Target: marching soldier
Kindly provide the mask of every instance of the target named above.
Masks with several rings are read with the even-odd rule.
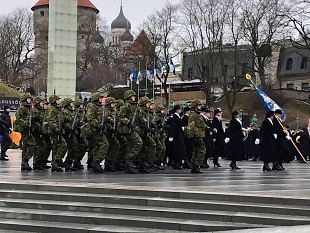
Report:
[[[86,118],[88,123],[90,127],[89,130],[91,131],[89,141],[89,153],[88,164],[92,163],[92,167],[95,173],[104,173],[104,170],[101,165],[102,161],[106,158],[108,152],[109,144],[105,134],[106,126],[106,110],[105,103],[107,96],[98,92],[91,95],[91,102],[87,106],[87,111]]]
[[[75,136],[77,141],[76,150],[76,157],[73,163],[73,167],[78,170],[82,170],[85,168],[84,167],[81,162],[87,151],[87,139],[81,135],[81,127],[85,124],[86,112],[86,111],[83,100],[78,99],[74,101],[75,114],[77,114],[76,119],[76,127]]]
[[[162,165],[165,155],[166,148],[165,144],[166,136],[167,138],[166,129],[166,124],[165,120],[167,113],[167,112],[164,106],[162,105],[157,105],[155,108],[155,113],[156,131],[154,137],[156,145],[156,163],[155,163],[161,170],[162,168],[161,164]]]
[[[193,139],[193,146],[192,163],[193,167],[191,171],[191,173],[204,173],[199,169],[202,164],[204,160],[206,152],[205,141],[205,131],[207,127],[202,116],[200,115],[201,111],[201,107],[202,105],[200,101],[199,100],[195,100],[191,103],[191,107],[192,111],[190,112],[189,119],[189,123],[187,127],[187,129],[188,137]]]
[[[32,133],[35,143],[36,143],[37,151],[34,155],[33,160],[33,169],[36,170],[43,170],[45,169],[46,161],[45,149],[45,145],[43,137],[44,134],[43,129],[43,124],[46,110],[45,109],[45,101],[41,96],[40,98],[39,96],[34,98],[33,103],[34,101],[34,107],[32,111],[32,119],[33,133]]]
[[[109,142],[109,148],[107,157],[105,161],[105,171],[115,172],[115,166],[116,162],[119,157],[120,149],[120,144],[117,138],[116,131],[117,117],[116,104],[117,104],[116,100],[112,97],[108,97],[105,102],[106,108],[106,119],[107,131],[106,135]]]
[[[55,95],[51,95],[49,99],[50,106],[48,111],[48,115],[47,119],[48,123],[48,130],[51,138],[52,144],[52,172],[63,172],[62,166],[64,168],[63,159],[66,153],[67,148],[67,144],[63,136],[65,131],[64,132],[63,123],[63,116],[61,106],[61,98]]]
[[[29,165],[29,161],[36,152],[35,143],[34,139],[32,135],[32,97],[30,94],[27,93],[22,95],[21,99],[21,105],[17,110],[15,126],[15,131],[17,131],[21,133],[22,137],[21,141],[22,145],[21,150],[22,148],[22,156],[21,171],[31,171],[32,169]]]
[[[48,122],[47,120],[48,116],[48,112],[49,104],[45,99],[44,104],[44,113],[42,126],[44,146],[43,151],[43,155],[42,153],[44,163],[43,164],[45,169],[48,169],[52,167],[48,165],[47,166],[49,156],[50,156],[52,149],[52,144],[50,136],[48,130]]]
[[[63,115],[63,120],[64,138],[67,144],[67,156],[64,163],[66,173],[67,172],[72,171],[76,171],[77,169],[72,167],[73,162],[76,158],[77,153],[76,149],[77,144],[76,134],[78,133],[76,128],[77,124],[77,117],[78,113],[74,109],[74,101],[70,98],[66,98],[62,101]]]
[[[137,120],[138,132],[143,142],[143,145],[141,150],[138,156],[139,166],[139,172],[142,173],[148,173],[157,169],[157,168],[153,166],[155,161],[156,149],[156,144],[152,137],[152,135],[154,131],[154,125],[152,121],[152,116],[153,114],[150,108],[151,102],[148,97],[141,97],[139,101],[139,106],[141,111],[139,112]]]
[[[129,90],[124,93],[125,106],[121,107],[120,112],[119,121],[117,127],[117,129],[121,136],[125,138],[127,144],[126,145],[125,168],[125,172],[129,174],[136,174],[136,171],[134,170],[133,159],[137,158],[142,148],[143,142],[140,136],[137,131],[137,125],[136,127],[137,117],[139,113],[139,108],[136,99],[137,98],[136,94],[133,90]]]

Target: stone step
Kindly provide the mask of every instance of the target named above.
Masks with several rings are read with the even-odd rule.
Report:
[[[49,201],[63,201],[84,203],[86,199],[88,203],[100,203],[122,205],[148,206],[159,207],[188,209],[211,210],[239,212],[261,213],[300,216],[310,216],[310,207],[306,206],[281,205],[253,203],[206,200],[186,199],[157,197],[137,196],[131,196],[107,194],[79,193],[40,191],[18,190],[6,190],[0,189],[0,198],[40,200],[46,200],[45,203]]]
[[[241,195],[237,194],[221,193],[206,193],[169,190],[171,191],[149,190],[138,189],[132,188],[133,189],[114,187],[96,187],[99,185],[97,184],[90,185],[88,184],[84,186],[82,184],[72,183],[61,184],[52,182],[50,185],[43,184],[23,183],[0,182],[1,189],[13,190],[16,189],[20,190],[41,191],[48,191],[52,190],[57,192],[80,193],[84,193],[87,188],[87,194],[104,194],[134,196],[146,197],[144,196],[153,197],[178,198],[183,199],[208,200],[225,201],[234,202],[259,203],[264,204],[285,205],[310,206],[310,199],[299,198],[294,197],[294,198],[266,196],[250,195],[243,194]]]
[[[224,222],[235,222],[268,225],[287,225],[310,224],[310,220],[308,220],[308,216],[286,215],[260,213],[242,212],[241,210],[233,212],[226,209],[221,211],[217,210],[212,210],[190,209],[166,207],[144,206],[121,205],[97,203],[75,202],[53,201],[22,199],[0,199],[0,206],[7,208],[18,208],[36,210],[71,211],[81,212],[128,215],[133,216],[148,216],[153,217],[176,218],[186,220],[201,220],[218,221],[219,219]],[[283,207],[282,212],[286,211]]]
[[[69,223],[63,223],[47,221],[22,220],[18,219],[0,219],[0,223],[1,233],[33,233],[37,232],[52,233],[98,233],[141,233],[159,233],[158,229],[126,227],[105,225],[97,225]],[[163,233],[186,233],[182,231],[165,230],[161,229],[160,232]],[[17,229],[20,231],[13,231],[10,229]]]
[[[206,232],[224,230],[247,229],[261,227],[266,227],[265,225],[238,223],[216,221],[196,220],[190,220],[174,218],[155,217],[145,216],[138,216],[115,214],[80,212],[44,210],[39,210],[16,208],[6,208],[0,207],[0,219],[16,219],[23,220],[46,221],[57,222],[59,226],[63,223],[82,224],[99,225],[97,226],[105,225],[129,227],[138,227],[179,231],[189,231]]]

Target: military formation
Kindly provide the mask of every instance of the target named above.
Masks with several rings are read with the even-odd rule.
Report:
[[[227,128],[223,129],[222,114],[221,109],[210,110],[198,100],[191,101],[190,107],[183,109],[179,106],[175,106],[173,110],[169,111],[162,105],[153,103],[147,96],[139,99],[133,90],[129,90],[124,93],[124,98],[117,100],[103,93],[97,92],[92,94],[90,103],[85,104],[81,99],[73,100],[69,98],[62,99],[56,95],[50,96],[48,102],[39,96],[34,98],[29,94],[24,94],[21,99],[21,105],[17,112],[14,130],[21,133],[22,137],[21,145],[22,155],[21,170],[26,171],[51,169],[52,172],[70,172],[84,169],[82,162],[83,158],[87,156],[87,168],[96,173],[122,171],[127,174],[148,173],[165,169],[165,164],[175,169],[191,169],[191,173],[202,173],[202,168],[209,168],[208,159],[212,159],[214,167],[220,167],[219,156],[231,160],[230,168],[238,171],[237,161],[243,160],[247,154],[251,154],[254,158],[261,157],[264,162],[263,171],[283,170],[282,162],[289,158],[284,157],[290,152],[285,151],[285,144],[292,139],[288,132],[283,130],[279,125],[281,112],[268,112],[259,132],[255,127],[251,130],[242,128],[242,123],[239,117],[239,112],[235,111],[231,114],[231,120]],[[251,135],[248,139],[252,149],[257,148],[256,152],[247,150],[244,140],[244,132]],[[33,158],[33,167],[28,163]],[[269,168],[269,162],[273,162],[273,167]],[[304,143],[309,144],[307,136]],[[301,137],[296,138],[302,142]],[[48,161],[51,154],[52,160]],[[51,166],[47,165],[51,162]]]

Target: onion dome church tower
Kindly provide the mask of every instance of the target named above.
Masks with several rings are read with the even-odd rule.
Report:
[[[129,45],[133,42],[134,38],[132,34],[131,33],[131,24],[125,16],[124,17],[123,9],[122,5],[121,5],[119,14],[116,19],[112,22],[111,26],[112,38],[112,44],[115,45]]]

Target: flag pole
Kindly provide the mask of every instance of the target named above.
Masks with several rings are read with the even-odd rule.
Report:
[[[293,145],[296,150],[304,162],[304,163],[308,163],[307,162],[302,154],[292,139],[290,140],[289,140]],[[288,133],[287,129],[285,129],[280,119],[276,116],[275,117],[276,119],[285,133]],[[254,87],[255,88],[256,86],[252,80],[252,78],[250,74],[246,74],[246,79],[250,81]]]
[[[163,87],[162,82],[162,78],[160,81],[161,85],[160,83],[160,91],[161,101],[161,105],[163,102],[162,97],[163,99],[162,91]]]
[[[146,69],[145,73],[146,75],[145,79],[146,83],[145,88],[145,96],[147,96],[148,88],[148,83],[147,70],[147,64],[148,62],[146,58],[146,66],[145,71]]]
[[[138,78],[138,102],[140,98],[140,82],[139,77],[140,79],[139,74],[140,73],[141,75],[141,64],[139,60],[139,70],[137,80]]]
[[[154,62],[153,66],[154,64],[153,71],[153,76],[154,74],[153,81],[153,100],[155,103],[155,83],[156,71],[156,67],[155,63],[156,61],[154,57]]]

